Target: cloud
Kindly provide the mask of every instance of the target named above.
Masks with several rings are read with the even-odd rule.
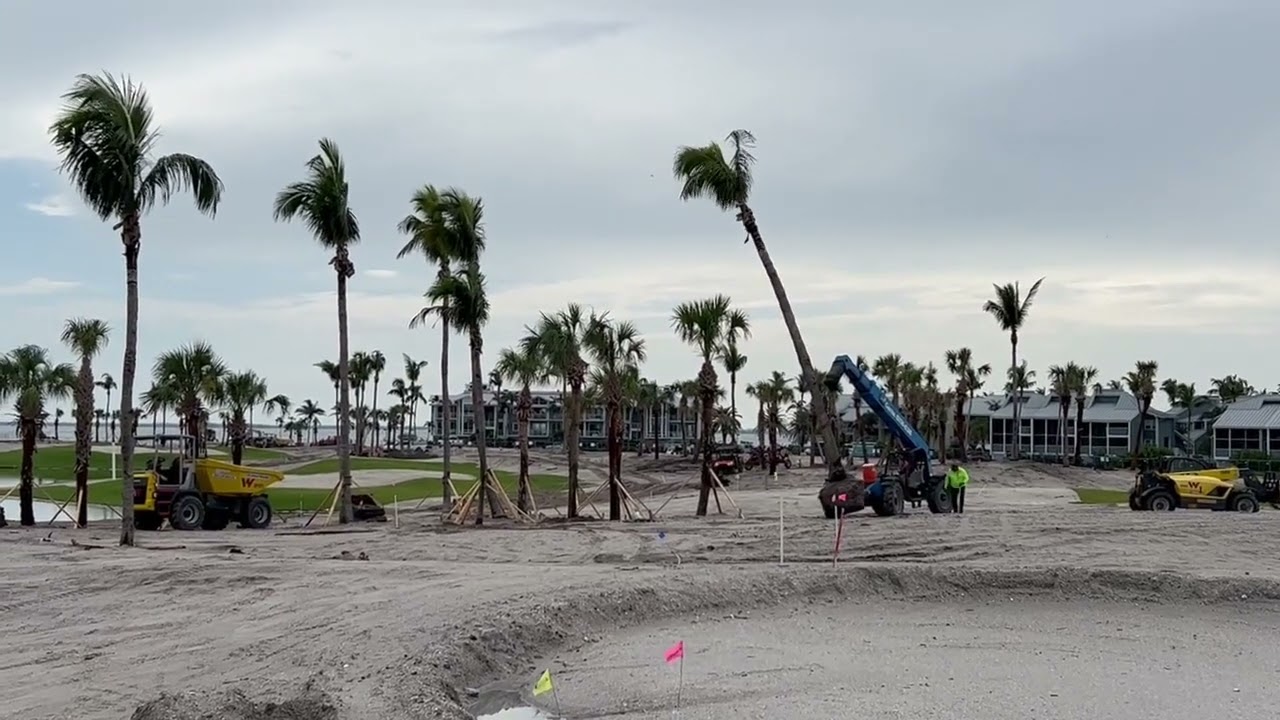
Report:
[[[378,279],[389,279],[397,277],[399,275],[398,271],[391,269],[371,269],[364,271],[364,275]]]
[[[76,214],[76,209],[67,198],[61,195],[50,195],[35,203],[26,203],[24,207],[33,212],[50,217],[68,217]]]
[[[0,285],[0,296],[12,297],[19,296],[37,296],[57,294],[80,287],[83,284],[77,281],[61,280],[54,280],[42,277],[36,277],[11,285]]]

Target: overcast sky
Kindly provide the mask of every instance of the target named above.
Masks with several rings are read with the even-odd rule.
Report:
[[[817,365],[843,352],[942,364],[944,350],[969,345],[980,361],[1008,365],[1008,339],[980,308],[996,283],[1048,278],[1020,342],[1023,355],[1043,378],[1048,365],[1078,361],[1116,378],[1141,359],[1158,359],[1162,373],[1207,389],[1210,378],[1238,372],[1258,386],[1276,386],[1280,195],[1279,4],[1257,0],[1004,1],[642,0],[442,1],[130,0],[128,14],[101,2],[5,0],[0,32],[0,224],[8,248],[0,279],[6,314],[0,346],[38,343],[71,360],[57,340],[62,321],[77,314],[106,318],[117,330],[98,370],[119,376],[124,312],[123,264],[118,237],[88,212],[59,175],[45,130],[77,72],[126,72],[147,86],[165,135],[158,150],[195,153],[213,163],[228,188],[216,220],[197,215],[186,195],[143,220],[139,393],[157,353],[197,338],[211,342],[231,366],[265,374],[273,392],[325,401],[332,390],[313,363],[337,355],[335,280],[324,253],[300,226],[272,222],[272,196],[300,174],[322,135],[336,139],[348,161],[354,206],[364,229],[351,288],[351,347],[427,359],[430,392],[438,392],[439,331],[407,329],[432,273],[421,261],[394,259],[403,240],[394,228],[422,184],[458,185],[486,202],[489,248],[483,260],[493,301],[485,365],[543,311],[577,300],[639,324],[650,352],[643,374],[665,383],[695,376],[699,360],[669,331],[669,312],[676,303],[723,291],[752,314],[746,383],[779,369],[794,376],[798,365],[758,259],[730,214],[680,201],[669,163],[678,145],[710,142],[741,126],[760,139],[754,207]],[[465,382],[467,357],[461,337],[453,343],[453,389]]]

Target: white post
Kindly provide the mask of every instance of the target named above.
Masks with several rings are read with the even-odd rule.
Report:
[[[779,498],[779,565],[785,564],[784,557],[784,512],[783,499]]]
[[[118,480],[117,471],[117,453],[115,449],[111,449],[111,480]]]
[[[393,494],[393,504],[394,526],[399,529],[398,510],[398,496]]]

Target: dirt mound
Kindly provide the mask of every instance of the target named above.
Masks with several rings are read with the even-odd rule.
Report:
[[[230,691],[217,695],[190,694],[164,695],[137,708],[131,716],[131,720],[337,720],[339,716],[337,706],[327,695],[312,688],[306,688],[300,695],[280,703],[252,701],[238,691]]]

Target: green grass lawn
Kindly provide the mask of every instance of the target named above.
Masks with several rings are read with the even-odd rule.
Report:
[[[75,454],[74,446],[38,446],[34,459],[35,478],[45,482],[71,482],[74,478]],[[110,478],[112,457],[109,453],[95,451],[91,454],[89,480]],[[18,477],[21,469],[21,449],[0,452],[0,477]],[[245,448],[244,462],[251,464],[283,460],[288,457],[277,451],[254,448]],[[151,454],[151,448],[139,448],[135,457],[144,458]],[[226,457],[214,457],[230,461],[229,450]]]
[[[351,470],[401,469],[434,471],[439,472],[443,470],[443,464],[437,460],[432,461],[407,459],[351,457]],[[339,472],[339,460],[335,457],[316,461],[290,470],[290,474],[307,475],[334,473]],[[452,471],[475,476],[478,472],[477,465],[456,463],[451,463]]]
[[[74,480],[75,451],[73,446],[54,446],[52,447],[38,447],[33,461],[36,479],[48,482],[56,481],[61,482]],[[19,449],[0,453],[0,476],[16,478],[20,475],[22,454]],[[89,476],[91,480],[111,477],[111,457],[109,453],[93,452],[91,455]]]
[[[1084,504],[1100,505],[1128,504],[1128,490],[1121,490],[1086,488],[1078,488],[1073,491],[1077,494],[1080,502]]]
[[[395,500],[406,501],[441,497],[441,481],[437,478],[414,478],[391,485],[364,487],[357,487],[355,491],[370,494],[381,504],[389,504]],[[325,502],[329,489],[302,489],[278,487],[267,492],[276,511],[309,511],[328,506]],[[90,485],[90,501],[96,503],[119,505],[122,489],[119,481],[107,481]],[[35,494],[36,500],[50,500],[59,504],[74,494],[74,488],[69,486],[38,487]],[[559,491],[566,487],[567,479],[559,476],[543,475],[533,475],[530,480],[535,490]],[[500,482],[514,500],[517,483],[517,477],[510,473],[496,472]],[[459,492],[464,492],[473,485],[475,481],[463,481],[454,483]]]

